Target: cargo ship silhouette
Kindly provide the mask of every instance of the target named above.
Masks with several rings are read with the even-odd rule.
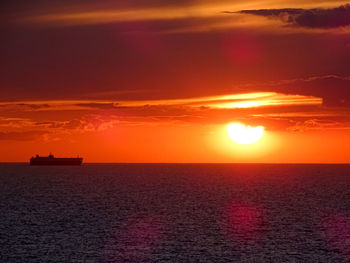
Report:
[[[31,157],[30,161],[30,165],[80,165],[82,164],[83,158],[78,157],[76,158],[57,158],[50,154],[50,155],[46,157],[42,157],[38,155],[34,156],[36,157]]]

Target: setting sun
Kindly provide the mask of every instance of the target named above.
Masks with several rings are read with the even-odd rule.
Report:
[[[242,144],[252,144],[259,141],[262,137],[264,132],[264,127],[262,126],[253,127],[244,125],[239,123],[232,123],[227,126],[227,131],[230,138],[237,143]]]

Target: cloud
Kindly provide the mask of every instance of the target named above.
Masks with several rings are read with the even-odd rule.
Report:
[[[15,108],[23,110],[34,110],[45,109],[50,107],[50,105],[46,103],[45,104],[35,103],[19,103],[15,104],[11,103],[5,104],[7,103],[2,103],[1,105],[0,103],[0,108]]]
[[[22,107],[33,109],[49,108],[50,106],[47,104],[32,104],[20,103],[18,104],[17,105],[17,106]]]
[[[179,99],[164,99],[142,100],[121,100],[117,101],[83,100],[68,100],[34,101],[26,103],[20,102],[0,102],[0,106],[3,110],[10,109],[22,111],[22,108],[18,108],[18,105],[30,105],[31,111],[36,111],[42,109],[46,111],[63,111],[80,110],[93,111],[106,110],[119,111],[128,110],[132,111],[137,110],[141,110],[147,112],[165,112],[169,110],[173,111],[183,107],[190,108],[198,108],[203,107],[225,109],[245,108],[269,106],[276,106],[305,105],[318,105],[322,104],[322,100],[310,94],[306,96],[302,96],[294,93],[291,95],[284,93],[280,93],[268,91],[264,92],[254,92],[240,93],[203,97],[195,97]],[[44,108],[40,105],[46,105]]]
[[[48,133],[44,131],[26,131],[24,132],[0,132],[0,140],[5,140],[24,141],[30,141],[35,140],[40,138],[44,135]]]
[[[125,2],[121,5],[117,3],[119,1],[110,1],[110,5],[101,3],[103,1],[96,1],[93,5],[82,2],[73,4],[68,1],[57,6],[51,4],[45,5],[39,5],[32,10],[26,9],[21,12],[16,12],[11,15],[8,21],[12,25],[27,25],[47,27],[87,26],[112,24],[121,26],[118,30],[124,32],[144,32],[148,34],[153,33],[172,33],[195,32],[202,32],[247,26],[245,19],[240,16],[226,18],[221,15],[221,10],[232,8],[239,10],[252,5],[238,2],[234,3],[227,1],[204,1],[182,0],[180,1],[159,1],[158,4],[153,4],[147,0],[147,4],[139,2],[131,5]],[[253,23],[256,26],[261,26],[261,20],[257,23]],[[248,26],[252,26],[252,20],[249,20]],[[16,15],[20,13],[21,16]]]
[[[97,24],[118,23],[144,21],[167,21],[191,18],[206,18],[219,16],[219,9],[222,6],[212,5],[185,5],[169,6],[165,5],[149,7],[137,7],[121,8],[114,5],[110,6],[107,8],[102,5],[95,6],[95,7],[83,5],[78,5],[69,12],[68,13],[69,8],[63,9],[63,11],[57,11],[57,9],[45,9],[40,12],[29,15],[17,20],[19,23],[38,23],[58,25],[90,25]]]
[[[46,134],[45,140],[57,140],[73,134],[78,136],[83,133],[98,132],[116,128],[121,125],[152,125],[175,124],[179,125],[196,124],[218,124],[227,123],[235,120],[253,124],[258,121],[277,127],[277,123],[288,123],[288,118],[283,119],[274,117],[255,116],[259,113],[271,113],[288,112],[309,111],[322,105],[322,99],[311,96],[288,95],[271,92],[260,92],[255,93],[230,94],[206,97],[199,97],[179,99],[132,101],[97,101],[88,100],[72,101],[68,100],[48,101],[8,102],[0,103],[4,117],[0,117],[0,140],[27,140],[34,139],[41,135]],[[23,105],[31,105],[23,112]],[[41,109],[40,105],[47,105]]]
[[[263,89],[272,90],[283,93],[288,94],[297,94],[305,96],[313,96],[318,97],[323,99],[323,105],[330,107],[350,107],[350,78],[333,75],[327,75],[323,76],[318,76],[304,79],[300,79],[285,81],[278,82],[267,86]]]
[[[283,9],[269,9],[247,10],[242,10],[238,13],[275,18],[282,20],[285,23],[293,26],[309,28],[322,29],[329,29],[334,28],[345,27],[350,25],[350,4],[346,4],[339,7],[326,9],[317,8],[313,9],[295,9],[291,8]],[[224,13],[230,13],[229,11]]]
[[[342,128],[342,124],[336,121],[324,119],[307,119],[309,120],[295,122],[295,125],[291,126],[287,128],[287,131],[298,132],[303,132],[311,130],[316,130],[333,129],[337,129]]]
[[[349,96],[347,89],[350,79],[331,75],[305,79],[287,80],[274,83],[260,83],[255,89],[259,88],[261,92],[219,95],[215,96],[178,99],[156,100],[109,101],[87,100],[73,101],[67,100],[26,102],[31,105],[50,105],[43,111],[38,112],[37,107],[30,107],[31,111],[23,111],[19,108],[6,113],[5,108],[14,105],[22,104],[23,102],[2,103],[5,115],[0,125],[0,132],[3,132],[3,137],[8,137],[8,132],[25,131],[36,131],[49,132],[49,138],[54,134],[58,139],[72,133],[77,135],[85,133],[102,131],[116,128],[121,125],[159,125],[175,123],[180,125],[197,124],[221,124],[233,121],[240,121],[252,125],[264,125],[271,130],[305,130],[304,122],[315,119],[339,123],[339,126],[329,125],[323,125],[324,130],[350,126],[350,111]],[[307,130],[310,130],[310,126],[307,122]]]
[[[77,103],[76,106],[91,108],[104,109],[112,109],[116,108],[118,104],[116,103],[101,103],[92,102],[88,103]]]
[[[79,129],[83,127],[83,124],[81,120],[79,119],[71,119],[73,120],[59,121],[46,121],[34,122],[34,125],[41,127],[45,129],[64,129],[68,130]]]

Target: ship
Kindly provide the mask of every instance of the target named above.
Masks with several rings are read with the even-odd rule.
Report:
[[[30,165],[81,165],[83,160],[84,159],[80,157],[72,158],[57,158],[53,156],[55,155],[50,154],[49,156],[41,157],[43,156],[36,155],[35,157],[31,157],[30,160]]]

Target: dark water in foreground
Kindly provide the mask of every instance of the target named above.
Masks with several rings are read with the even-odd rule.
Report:
[[[350,262],[350,165],[186,165],[166,164],[84,165],[80,167],[32,167],[25,165],[0,164],[0,262]]]

